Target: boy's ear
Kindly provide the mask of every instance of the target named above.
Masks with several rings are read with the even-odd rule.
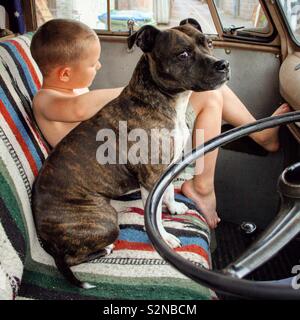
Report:
[[[143,52],[151,52],[154,46],[156,37],[161,31],[154,27],[149,25],[142,26],[139,30],[129,37],[128,36],[127,41],[129,49],[131,49],[135,43],[139,47],[140,47]]]
[[[196,28],[198,30],[202,33],[203,33],[202,29],[198,21],[192,18],[188,18],[183,20],[182,20],[179,25],[181,26],[182,25],[189,24]]]
[[[68,82],[70,80],[71,72],[71,68],[67,67],[63,67],[59,69],[58,70],[58,75],[60,80],[64,82]]]

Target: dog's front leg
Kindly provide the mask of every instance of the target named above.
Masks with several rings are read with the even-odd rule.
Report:
[[[167,188],[163,196],[163,201],[166,205],[171,214],[183,214],[188,211],[188,207],[184,204],[180,202],[175,201],[175,195],[174,188],[173,184],[170,184]]]
[[[158,230],[161,236],[164,240],[166,242],[167,242],[170,247],[175,248],[180,247],[181,245],[181,243],[179,239],[175,236],[167,232],[164,228],[162,222],[162,200],[161,200],[158,207],[157,212],[157,218]],[[147,197],[148,199],[149,192],[148,190],[141,186],[141,194],[144,207],[145,208]]]

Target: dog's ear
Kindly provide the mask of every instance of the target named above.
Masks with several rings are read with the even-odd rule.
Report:
[[[161,31],[154,27],[149,25],[142,26],[139,30],[129,37],[128,36],[127,41],[129,49],[131,49],[135,43],[139,47],[140,47],[143,52],[151,52],[154,46],[155,41],[156,37]]]
[[[200,25],[197,20],[196,20],[192,18],[189,18],[182,20],[179,25],[181,26],[182,25],[189,24],[196,28],[198,30],[203,33],[202,29]]]

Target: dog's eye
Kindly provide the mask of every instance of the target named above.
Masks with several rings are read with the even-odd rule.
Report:
[[[213,48],[213,44],[212,40],[207,40],[207,44],[210,49],[212,49]]]
[[[185,50],[186,51],[181,52],[178,56],[178,57],[180,60],[184,60],[188,58],[190,55],[190,53],[189,52]]]

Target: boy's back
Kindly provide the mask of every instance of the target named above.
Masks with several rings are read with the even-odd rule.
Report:
[[[71,94],[65,94],[61,92],[51,89],[41,89],[36,95],[33,100],[33,112],[37,123],[45,138],[51,146],[56,146],[63,137],[65,136],[81,122],[79,121],[72,122],[62,121],[55,121],[47,119],[44,115],[45,111],[43,110],[47,109],[49,110],[55,103],[56,99],[59,99],[63,97],[69,98],[81,94],[78,92]],[[81,93],[88,92],[88,89],[86,89]]]

